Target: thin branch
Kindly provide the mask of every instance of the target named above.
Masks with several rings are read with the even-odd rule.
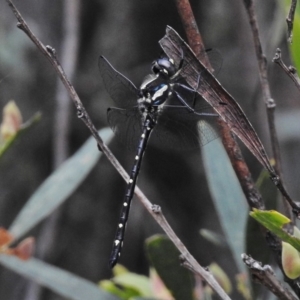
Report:
[[[44,46],[32,32],[19,12],[11,0],[6,0],[9,6],[10,6],[18,21],[18,27],[23,30],[26,35],[30,38],[37,47],[48,59],[64,85],[74,103],[77,110],[77,116],[81,119],[91,132],[93,136],[96,140],[100,148],[112,164],[124,179],[127,183],[129,176],[102,140],[99,135],[74,88],[68,79],[64,71],[57,58],[55,49],[49,46]],[[165,232],[184,257],[202,277],[207,283],[221,298],[221,299],[230,300],[230,299],[217,282],[204,268],[202,268],[182,243],[170,226],[162,214],[160,209],[157,209],[157,206],[153,206],[140,189],[136,185],[135,190],[135,194],[152,216]]]
[[[274,58],[273,57],[272,61],[279,65],[288,76],[292,79],[299,91],[300,91],[300,80],[297,74],[297,73],[296,69],[292,66],[287,67],[284,63],[281,56],[281,51],[278,47],[277,49]]]
[[[247,198],[248,202],[251,207],[263,207],[264,205],[260,194],[254,184],[246,164],[243,160],[239,147],[230,135],[230,131],[227,127],[227,125],[222,122],[223,131],[222,134],[223,143],[231,160],[233,166],[241,183],[241,185]],[[202,39],[196,26],[196,22],[190,7],[188,0],[176,0],[178,10],[188,37],[192,36],[195,40],[191,42],[189,40],[190,45],[202,43]],[[262,82],[264,82],[265,92],[266,95],[270,95],[267,78],[266,67],[266,60],[262,54],[262,50],[259,42],[258,31],[255,19],[252,4],[252,12],[250,15],[251,22],[257,37],[255,39],[257,52],[258,56],[262,58],[260,61],[260,69],[265,70],[260,73]],[[297,213],[299,213],[299,208],[292,200],[289,196],[284,187],[281,180],[276,176],[271,176],[272,180],[277,187],[286,198]],[[271,110],[275,108],[269,96],[267,102]],[[196,49],[204,49],[204,46],[194,49],[191,45],[192,50],[199,56],[201,54]],[[274,126],[273,127],[273,136],[277,137]],[[253,2],[245,1],[246,7]],[[270,118],[274,124],[274,118],[273,116]],[[189,34],[189,31],[193,31],[193,34]],[[192,269],[188,262],[187,266]],[[279,243],[275,244],[280,247]],[[289,211],[288,206],[286,211]]]
[[[224,121],[219,120],[219,124],[221,129],[221,133],[223,144],[230,158],[233,167],[236,173],[242,187],[247,200],[250,207],[253,208],[253,207],[262,209],[264,208],[264,204],[260,195],[256,188],[246,163],[243,158],[241,154],[241,150],[236,142],[231,136],[230,130],[227,125]],[[189,43],[192,49],[199,58],[200,54],[199,51],[203,51],[205,48],[203,44],[203,40],[197,27],[196,22],[189,3],[188,4],[188,0],[176,0],[177,7],[187,35]],[[201,55],[200,60],[205,66],[210,65],[208,58]]]
[[[292,43],[293,32],[292,34],[294,18],[297,2],[297,0],[292,0],[291,3],[290,9],[288,15],[286,19],[288,30],[288,42],[291,43]]]
[[[221,133],[223,143],[229,156],[234,169],[238,177],[244,192],[248,201],[249,206],[262,209],[264,208],[264,204],[260,195],[255,186],[248,168],[242,156],[241,151],[237,143],[232,137],[229,129],[225,122],[220,121]],[[176,0],[177,7],[180,14],[182,20],[184,20],[183,24],[188,37],[192,37],[189,40],[189,43],[192,49],[196,54],[200,51],[205,48],[203,44],[200,48],[199,44],[203,43],[202,42],[202,38],[198,29],[192,12],[188,10],[191,8],[188,2],[187,4],[187,0]],[[193,44],[197,44],[197,48],[193,48]],[[207,65],[210,64],[206,61],[203,62]],[[192,34],[188,32],[193,31]]]
[[[242,188],[247,198],[248,204],[251,208],[256,208],[261,207],[261,209],[265,209],[261,194],[256,187],[253,181],[251,174],[248,169],[247,165],[245,165],[242,159],[242,154],[239,148],[235,148],[236,142],[231,144],[232,139],[230,130],[226,127],[221,126],[221,130],[226,132],[221,136],[226,135],[231,135],[226,139],[226,143],[231,142],[225,146],[232,163],[235,169],[235,164],[239,164],[238,168],[243,172],[241,173],[237,173],[237,176],[242,175],[244,179],[241,180]],[[281,241],[272,233],[268,231],[262,226],[260,226],[261,232],[265,237],[267,245],[271,249],[274,256],[278,265],[283,272],[285,281],[289,283],[293,288],[295,292],[299,293],[299,288],[296,280],[292,280],[286,277],[283,271],[281,261],[281,249],[282,251]],[[235,159],[232,162],[232,157]],[[246,184],[246,186],[243,185]]]
[[[181,254],[181,260],[186,262],[189,267],[189,269],[204,280],[220,297],[221,299],[225,299],[230,300],[229,296],[225,292],[209,271],[202,267],[198,263],[195,259],[188,251],[184,244],[180,240],[175,233],[166,220],[162,213],[161,208],[157,205],[152,205],[152,213],[157,214],[155,219],[158,223],[164,230],[165,232],[180,252]],[[141,201],[147,198],[142,194],[140,190],[134,192],[139,196]]]
[[[236,141],[228,126],[224,126],[224,122],[220,122],[220,126],[222,139],[223,144],[231,161],[233,167],[240,182],[243,191],[246,197],[248,204],[251,209],[254,208],[265,210],[265,205],[261,195],[257,188],[247,165],[243,158],[241,150]]]
[[[294,214],[300,217],[300,208],[291,198],[284,187],[279,177],[272,166],[261,142],[251,124],[237,102],[234,99],[220,84],[204,65],[196,58],[194,53],[191,49],[172,27],[167,26],[165,36],[159,42],[161,47],[167,55],[175,61],[179,65],[183,54],[187,63],[183,69],[181,69],[180,75],[185,79],[188,84],[212,106],[221,118],[240,139],[269,173],[271,179],[280,191],[286,198],[293,209]],[[201,84],[199,84],[199,74],[201,74]]]
[[[262,264],[249,256],[245,254],[242,254],[242,258],[247,267],[249,268],[252,276],[253,281],[262,285],[269,289],[278,299],[285,300],[297,300],[298,298],[293,295],[290,291],[286,289],[276,277],[274,272],[271,267],[271,266],[268,265],[262,266]]]
[[[184,28],[187,36],[188,43],[198,58],[204,65],[207,68],[211,71],[213,71],[209,60],[206,54],[204,44],[197,25],[189,0],[175,0],[176,5]]]
[[[268,79],[267,74],[267,61],[262,49],[259,34],[258,26],[255,14],[253,0],[244,0],[244,4],[247,11],[252,32],[256,55],[258,63],[259,69],[259,75],[262,89],[263,97],[266,106],[267,116],[270,134],[271,139],[272,151],[274,156],[275,162],[275,168],[276,172],[279,176],[279,180],[277,186],[281,191],[286,200],[282,203],[284,203],[286,213],[289,218],[294,219],[290,208],[287,204],[287,200],[293,208],[294,206],[293,202],[286,191],[282,179],[282,172],[279,145],[275,124],[274,119],[275,119],[274,114],[276,104],[273,98],[272,100]]]
[[[279,148],[278,140],[275,126],[274,117],[274,112],[276,105],[274,101],[271,97],[270,89],[267,76],[267,62],[265,57],[263,53],[260,41],[257,21],[255,16],[253,0],[244,0],[244,4],[249,17],[250,26],[252,31],[255,49],[259,67],[259,74],[262,88],[263,96],[267,111],[268,121],[271,139],[271,142],[273,153],[276,163],[275,167],[276,171],[280,176],[275,184],[282,194],[286,201],[284,201],[285,210],[288,217],[292,220],[294,219],[294,215],[291,212],[290,208],[287,204],[287,201],[290,205],[293,213],[299,218],[299,208],[297,204],[293,202],[286,190],[282,179]],[[299,286],[295,280],[289,280],[285,279],[298,296],[300,291]],[[280,261],[281,253],[281,246],[278,251],[274,251],[271,246],[271,248],[275,254],[277,263],[282,269]],[[273,239],[273,235],[269,236]],[[270,245],[269,241],[267,245]]]

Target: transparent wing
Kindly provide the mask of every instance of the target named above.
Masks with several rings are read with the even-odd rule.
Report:
[[[127,78],[116,70],[112,66],[105,57],[101,56],[100,55],[98,63],[99,69],[104,82],[105,87],[107,91],[118,107],[123,108],[129,108],[137,105],[138,91],[134,84]]]
[[[150,143],[155,146],[160,147],[165,147],[169,149],[181,151],[195,149],[203,146],[218,137],[217,125],[216,124],[217,117],[213,116],[200,116],[190,112],[186,108],[167,106],[159,115],[158,122],[153,131],[150,138]]]
[[[181,86],[179,85],[175,87],[176,91],[179,96],[183,98],[190,108],[194,109],[195,113],[197,114],[206,113],[215,114],[215,112],[211,105],[210,105],[195,91],[189,86],[187,84],[182,78],[178,83],[182,84]],[[167,106],[173,106],[178,107],[182,106],[183,110],[185,108],[187,109],[179,100],[175,94],[168,101]],[[184,86],[185,86],[190,89],[189,90],[183,87]],[[186,113],[182,115],[186,117]]]
[[[126,146],[128,150],[133,150],[137,147],[139,139],[141,136],[142,129],[141,122],[141,117],[138,108],[127,109],[113,108],[109,108],[107,112],[108,123],[121,143]]]
[[[149,140],[149,144],[167,149],[181,151],[195,149],[203,146],[218,137],[218,133],[216,129],[216,117],[212,116],[200,116],[192,113],[182,106],[167,106],[159,114],[158,121],[152,132]],[[108,111],[108,121],[110,126],[116,135],[120,143],[126,146],[127,150],[135,150],[136,147],[141,136],[142,128],[141,117],[138,108],[129,109],[109,108]]]
[[[223,58],[220,52],[216,49],[206,49],[205,52],[211,65],[213,70],[213,74],[216,76],[220,71],[222,67],[223,62]]]

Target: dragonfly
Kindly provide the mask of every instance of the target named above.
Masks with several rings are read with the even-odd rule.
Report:
[[[201,98],[185,82],[180,76],[180,64],[177,68],[173,61],[166,57],[158,58],[152,65],[152,73],[146,76],[138,88],[126,77],[115,69],[104,56],[100,56],[98,65],[106,90],[117,106],[108,108],[107,115],[109,125],[122,143],[130,149],[136,147],[134,160],[124,197],[118,224],[108,265],[113,269],[121,254],[130,207],[142,161],[148,142],[157,147],[166,147],[170,149],[183,150],[195,149],[204,145],[219,136],[214,129],[214,121],[217,116],[212,107],[203,100],[195,100],[195,96]]]

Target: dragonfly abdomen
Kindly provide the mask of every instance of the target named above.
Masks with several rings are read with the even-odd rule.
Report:
[[[155,125],[155,123],[150,116],[146,116],[145,122],[144,122],[141,136],[135,158],[135,161],[130,174],[130,178],[128,182],[122,207],[117,230],[115,235],[115,239],[113,244],[113,248],[111,254],[109,262],[110,267],[113,268],[117,262],[120,256],[123,244],[124,237],[125,233],[125,229],[127,222],[129,214],[131,201],[133,196],[134,191],[141,164],[142,158],[144,154],[149,137]]]

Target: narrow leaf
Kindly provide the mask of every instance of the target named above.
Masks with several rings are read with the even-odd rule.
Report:
[[[255,209],[251,212],[250,211],[250,216],[252,217],[256,220],[266,228],[275,234],[281,239],[291,245],[299,251],[300,251],[300,239],[297,238],[289,234],[283,227],[292,221],[286,217],[278,212],[273,210],[269,211],[263,211]]]
[[[247,201],[246,200],[230,161],[224,148],[220,140],[216,140],[203,147],[202,152],[203,160],[209,187],[220,222],[227,241],[240,272],[246,271],[245,265],[243,263],[240,258],[242,253],[244,252],[245,234],[245,230],[248,213]]]
[[[137,291],[139,295],[143,296],[147,296],[147,297],[152,295],[149,278],[145,277],[147,276],[140,275],[133,273],[129,272],[125,274],[121,274],[113,278],[114,282],[125,287],[128,287]]]
[[[98,286],[87,280],[68,272],[33,258],[25,262],[15,257],[12,256],[0,255],[0,264],[27,278],[32,280],[41,285],[50,289],[60,295],[68,299],[77,300],[87,299],[90,300],[117,300],[118,298],[107,293],[101,290]]]
[[[46,179],[30,198],[14,221],[9,230],[15,239],[18,239],[51,213],[69,197],[90,172],[97,162],[101,155],[93,138],[89,138],[87,142],[70,158],[65,162]],[[113,134],[110,129],[103,129],[99,132],[106,144],[111,139]]]

